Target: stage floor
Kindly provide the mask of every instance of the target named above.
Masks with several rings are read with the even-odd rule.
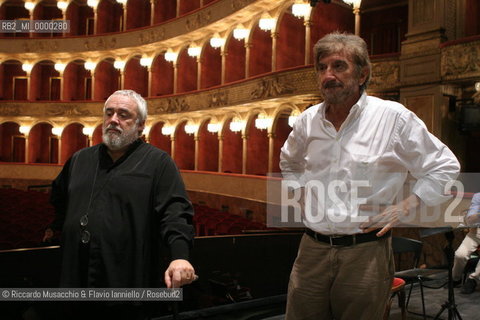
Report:
[[[479,319],[480,309],[480,285],[474,293],[466,295],[460,293],[460,288],[456,288],[454,289],[457,308],[463,320],[472,320]],[[447,300],[448,290],[443,288],[439,289],[432,289],[424,288],[426,313],[431,320],[439,312],[443,303]],[[422,309],[420,295],[420,291],[418,286],[414,286],[410,303],[409,308],[410,311],[421,313]],[[401,320],[401,313],[396,300],[395,300],[392,307],[389,320]],[[284,314],[276,316],[265,318],[262,320],[285,320]],[[423,317],[415,315],[411,313],[407,313],[407,319],[412,320],[423,319]],[[441,314],[440,319],[448,319],[448,312],[445,311]]]
[[[480,318],[480,286],[477,286],[475,293],[465,295],[460,293],[461,288],[455,288],[454,291],[457,308],[463,320],[474,320]],[[426,314],[432,318],[440,311],[443,303],[446,302],[448,295],[448,291],[446,288],[436,289],[432,289],[424,288]],[[413,290],[409,308],[410,311],[421,313],[422,309],[421,302],[420,291],[417,285]],[[389,320],[401,320],[401,315],[400,310],[396,301],[395,301],[392,308]],[[407,315],[407,319],[423,319],[423,316],[418,316],[408,313]],[[448,312],[444,311],[441,315],[440,319],[448,319]]]

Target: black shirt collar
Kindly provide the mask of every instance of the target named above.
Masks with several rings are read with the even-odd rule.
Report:
[[[102,169],[106,169],[110,170],[119,165],[127,159],[131,153],[133,153],[138,147],[144,143],[140,138],[136,140],[128,147],[128,148],[124,154],[116,161],[114,162],[108,153],[108,149],[106,145],[102,143],[99,148],[99,156],[100,168]]]

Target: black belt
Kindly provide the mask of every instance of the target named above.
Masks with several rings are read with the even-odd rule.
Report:
[[[377,238],[376,234],[380,229],[367,233],[362,233],[350,235],[338,236],[330,236],[321,234],[314,231],[310,229],[306,228],[305,233],[314,239],[318,241],[326,243],[332,246],[349,246],[362,243],[374,241],[384,238],[389,237],[392,231],[390,230],[383,235]]]

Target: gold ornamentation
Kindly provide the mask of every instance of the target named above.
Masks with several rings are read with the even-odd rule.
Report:
[[[232,9],[237,10],[241,9],[245,7],[253,1],[250,0],[232,0],[232,4],[231,5]]]
[[[162,28],[158,30],[152,30],[143,32],[139,34],[138,40],[140,44],[155,43],[153,42],[161,41],[165,39],[165,30],[166,29]]]
[[[212,108],[228,105],[228,92],[226,91],[218,91],[213,93],[210,96],[210,102],[209,107]]]
[[[167,101],[163,100],[157,105],[154,103],[153,111],[155,111],[152,113],[173,113],[186,111],[190,109],[190,106],[186,103],[185,98],[169,98]]]
[[[464,45],[453,46],[446,48],[442,55],[441,60],[441,68],[442,76],[454,76],[459,78],[463,76],[467,73],[480,72],[480,43],[474,43],[477,45],[472,45],[472,43]]]
[[[19,116],[21,112],[20,111],[20,105],[14,104],[16,105],[8,105],[0,106],[0,115],[5,116]]]
[[[111,38],[109,37],[110,38],[90,39],[86,40],[84,43],[85,48],[88,50],[97,50],[114,49],[116,46],[116,38],[112,37]]]
[[[46,52],[57,51],[58,49],[58,45],[57,41],[47,40],[41,40],[39,41],[26,41],[23,43],[23,47],[25,52]]]
[[[54,109],[48,109],[45,113],[49,116],[64,116],[66,117],[71,116],[75,117],[76,116],[91,116],[92,114],[93,113],[79,106],[61,105],[56,105],[55,104]]]
[[[284,83],[277,77],[273,77],[275,78],[262,79],[258,88],[252,91],[250,95],[252,99],[256,99],[272,97],[278,96],[280,95],[294,92],[295,87],[288,84]]]
[[[205,12],[204,11],[198,12],[200,13],[195,14],[191,17],[189,17],[186,21],[186,27],[187,31],[191,31],[202,27],[210,23],[211,17],[211,12],[210,10]]]
[[[384,62],[372,63],[371,81],[369,85],[373,87],[384,88],[393,88],[399,86],[399,75],[400,67],[398,62],[394,61]]]

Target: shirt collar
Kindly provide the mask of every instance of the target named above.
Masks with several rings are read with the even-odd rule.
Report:
[[[355,114],[357,116],[361,114],[361,113],[365,108],[367,104],[367,96],[365,92],[366,91],[364,91],[357,102],[354,105],[350,111],[351,114]]]
[[[124,154],[115,162],[113,162],[113,161],[108,153],[108,149],[104,143],[101,144],[99,150],[99,155],[100,167],[103,168],[113,169],[115,167],[119,165],[127,159],[131,153],[133,153],[140,145],[144,143],[140,138],[136,140],[128,147],[128,148]]]
[[[367,95],[365,91],[364,91],[357,102],[354,104],[350,110],[349,115],[353,115],[358,116],[365,108],[367,104]],[[319,107],[318,111],[323,119],[325,119],[326,103],[322,102]]]

